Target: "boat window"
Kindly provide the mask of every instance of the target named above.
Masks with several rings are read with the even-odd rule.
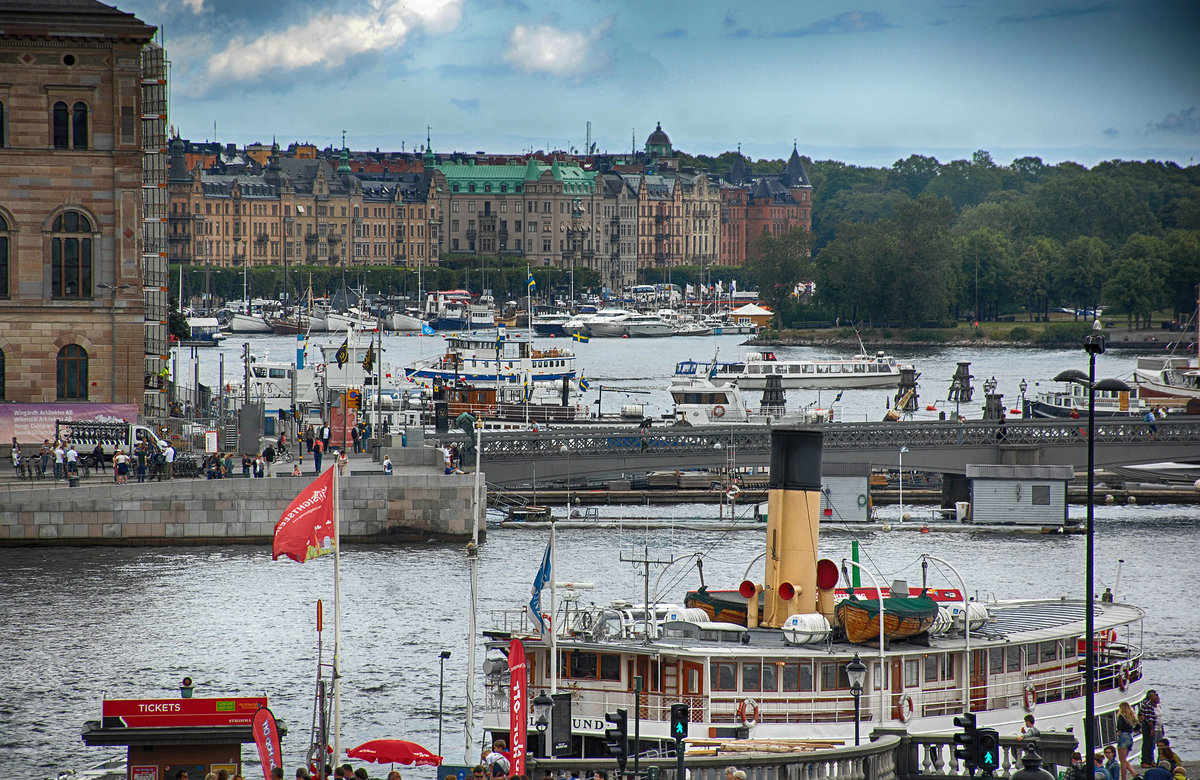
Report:
[[[684,684],[683,694],[702,694],[701,683],[702,667],[698,665],[683,662],[684,674],[683,678]]]
[[[271,378],[286,378],[287,374],[286,370],[282,368],[269,368],[268,371],[268,376]]]
[[[778,692],[778,666],[775,664],[764,664],[762,668],[761,690],[765,692]]]
[[[789,663],[783,665],[782,673],[783,689],[786,692],[813,691],[813,673],[811,663]]]
[[[737,691],[737,685],[736,664],[731,662],[720,662],[711,664],[711,688],[715,691]]]
[[[838,364],[834,364],[829,367],[830,373],[836,374],[841,372],[842,367]]]
[[[924,682],[936,682],[939,678],[939,655],[928,655],[924,657]]]
[[[829,365],[817,365],[817,373],[822,374],[829,373]]]
[[[846,670],[846,663],[825,662],[821,664],[821,689],[825,691],[838,690],[848,690],[850,686]]]
[[[880,674],[880,666],[878,662],[874,662],[870,664],[870,675],[873,682],[873,686],[874,690],[880,690],[884,675]]]
[[[788,373],[803,373],[803,366],[794,364],[787,367]]]
[[[1006,671],[1011,672],[1020,671],[1021,665],[1020,659],[1021,655],[1021,647],[1017,646],[1010,646],[1005,648],[1006,660]]]
[[[762,666],[760,662],[742,663],[742,684],[741,691],[753,692],[761,691],[761,676]]]
[[[621,677],[621,660],[619,655],[615,654],[600,654],[600,680],[620,681]]]
[[[1005,650],[1011,648],[992,648],[989,652],[989,674],[999,674],[1004,672],[1004,668]]]
[[[1057,658],[1057,643],[1054,641],[1042,642],[1038,644],[1038,650],[1039,662],[1055,661]]]
[[[814,373],[815,369],[814,365],[808,364],[802,365],[803,373],[809,374]]]
[[[261,378],[266,378],[266,369],[259,367],[255,367],[253,370],[255,376]]]
[[[867,370],[864,364],[853,364],[853,372],[858,373],[863,373]]]
[[[904,685],[906,688],[915,687],[919,687],[919,663],[917,659],[911,659],[904,662]]]
[[[955,656],[952,654],[945,654],[941,656],[942,660],[941,679],[944,681],[953,681],[955,677]]]

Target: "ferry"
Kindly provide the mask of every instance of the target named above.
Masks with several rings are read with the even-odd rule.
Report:
[[[517,334],[503,334],[493,330],[450,335],[446,337],[446,348],[444,352],[417,361],[404,369],[407,378],[414,381],[439,379],[448,384],[460,380],[475,383],[514,384],[522,387],[525,383],[560,382],[565,378],[572,381],[576,379],[576,356],[572,350],[564,348],[536,349],[528,339],[523,339]]]
[[[856,357],[847,359],[781,360],[772,352],[747,352],[743,360],[730,362],[715,361],[705,362],[688,360],[677,363],[675,377],[706,376],[714,380],[736,381],[743,389],[766,389],[768,376],[778,376],[783,389],[847,389],[895,387],[899,385],[902,367],[894,358],[881,351],[870,357],[864,351]]]
[[[1038,391],[1033,397],[1024,401],[1023,416],[1027,418],[1058,419],[1087,417],[1089,405],[1088,388],[1077,380],[1086,381],[1087,377],[1083,373],[1072,370],[1080,376],[1070,380],[1066,371],[1055,379],[1065,382],[1062,388]],[[1153,407],[1142,401],[1137,388],[1132,388],[1117,379],[1098,380],[1095,392],[1095,416],[1102,418],[1128,417],[1141,418]]]
[[[747,569],[747,579],[734,590],[711,590],[702,584],[673,602],[647,584],[650,603],[617,602],[586,607],[561,576],[544,637],[522,609],[495,613],[495,624],[486,632],[484,727],[495,738],[511,739],[510,690],[520,689],[511,678],[507,658],[517,643],[525,652],[528,695],[570,693],[572,756],[605,756],[606,713],[620,709],[639,714],[642,751],[673,751],[669,730],[672,705],[687,704],[690,735],[708,740],[817,740],[852,745],[856,729],[894,728],[920,734],[950,735],[959,730],[952,718],[971,710],[981,725],[1016,734],[1026,714],[1034,713],[1041,731],[1083,730],[1087,603],[1075,597],[974,601],[961,588],[899,582],[855,588],[846,561],[818,560],[822,434],[819,430],[777,429],[773,431],[765,553]],[[1142,669],[1145,612],[1133,605],[1102,599],[1094,602],[1094,698],[1102,745],[1114,740],[1116,708],[1123,700],[1137,704],[1147,692]],[[866,668],[858,710],[846,667],[856,661]],[[529,717],[528,733],[535,736],[535,717]]]

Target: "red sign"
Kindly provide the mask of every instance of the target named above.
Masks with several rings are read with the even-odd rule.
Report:
[[[156,728],[220,726],[251,726],[256,711],[267,706],[266,697],[242,698],[232,698],[104,700],[102,704],[102,718],[104,727]]]
[[[265,780],[272,780],[271,770],[282,766],[280,737],[275,719],[270,710],[264,706],[256,712],[253,718],[252,730],[256,745],[258,749]]]
[[[510,730],[512,759],[510,776],[525,775],[527,724],[527,680],[526,661],[523,643],[518,639],[511,640],[508,660],[510,675]]]

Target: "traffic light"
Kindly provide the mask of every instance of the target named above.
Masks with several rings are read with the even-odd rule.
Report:
[[[985,775],[989,775],[998,768],[999,760],[1000,745],[998,732],[994,729],[988,728],[979,728],[976,733],[976,765]]]
[[[646,771],[646,780],[659,780],[660,776],[660,767],[651,765],[653,766],[648,767]]]
[[[688,734],[689,710],[689,706],[683,703],[671,704],[671,736],[678,742],[686,738]]]
[[[978,764],[978,749],[976,719],[976,714],[968,712],[954,718],[952,723],[963,731],[954,735],[954,757],[963,763],[965,767],[973,772]]]
[[[605,720],[614,723],[613,728],[606,728],[604,734],[609,754],[616,758],[620,773],[623,775],[628,756],[628,734],[627,713],[626,709],[619,709],[614,712],[605,714]]]

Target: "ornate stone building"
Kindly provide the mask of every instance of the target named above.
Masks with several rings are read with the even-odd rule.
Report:
[[[764,231],[776,235],[784,235],[796,226],[811,230],[813,189],[795,146],[782,174],[764,175],[751,174],[740,153],[721,189],[721,229],[726,239],[721,244],[720,265],[742,265],[753,252],[754,243]]]
[[[21,403],[64,401],[131,403],[154,418],[166,409],[158,384],[165,361],[167,306],[165,226],[165,66],[162,50],[151,42],[156,29],[130,15],[93,0],[8,0],[0,10],[0,400]]]

